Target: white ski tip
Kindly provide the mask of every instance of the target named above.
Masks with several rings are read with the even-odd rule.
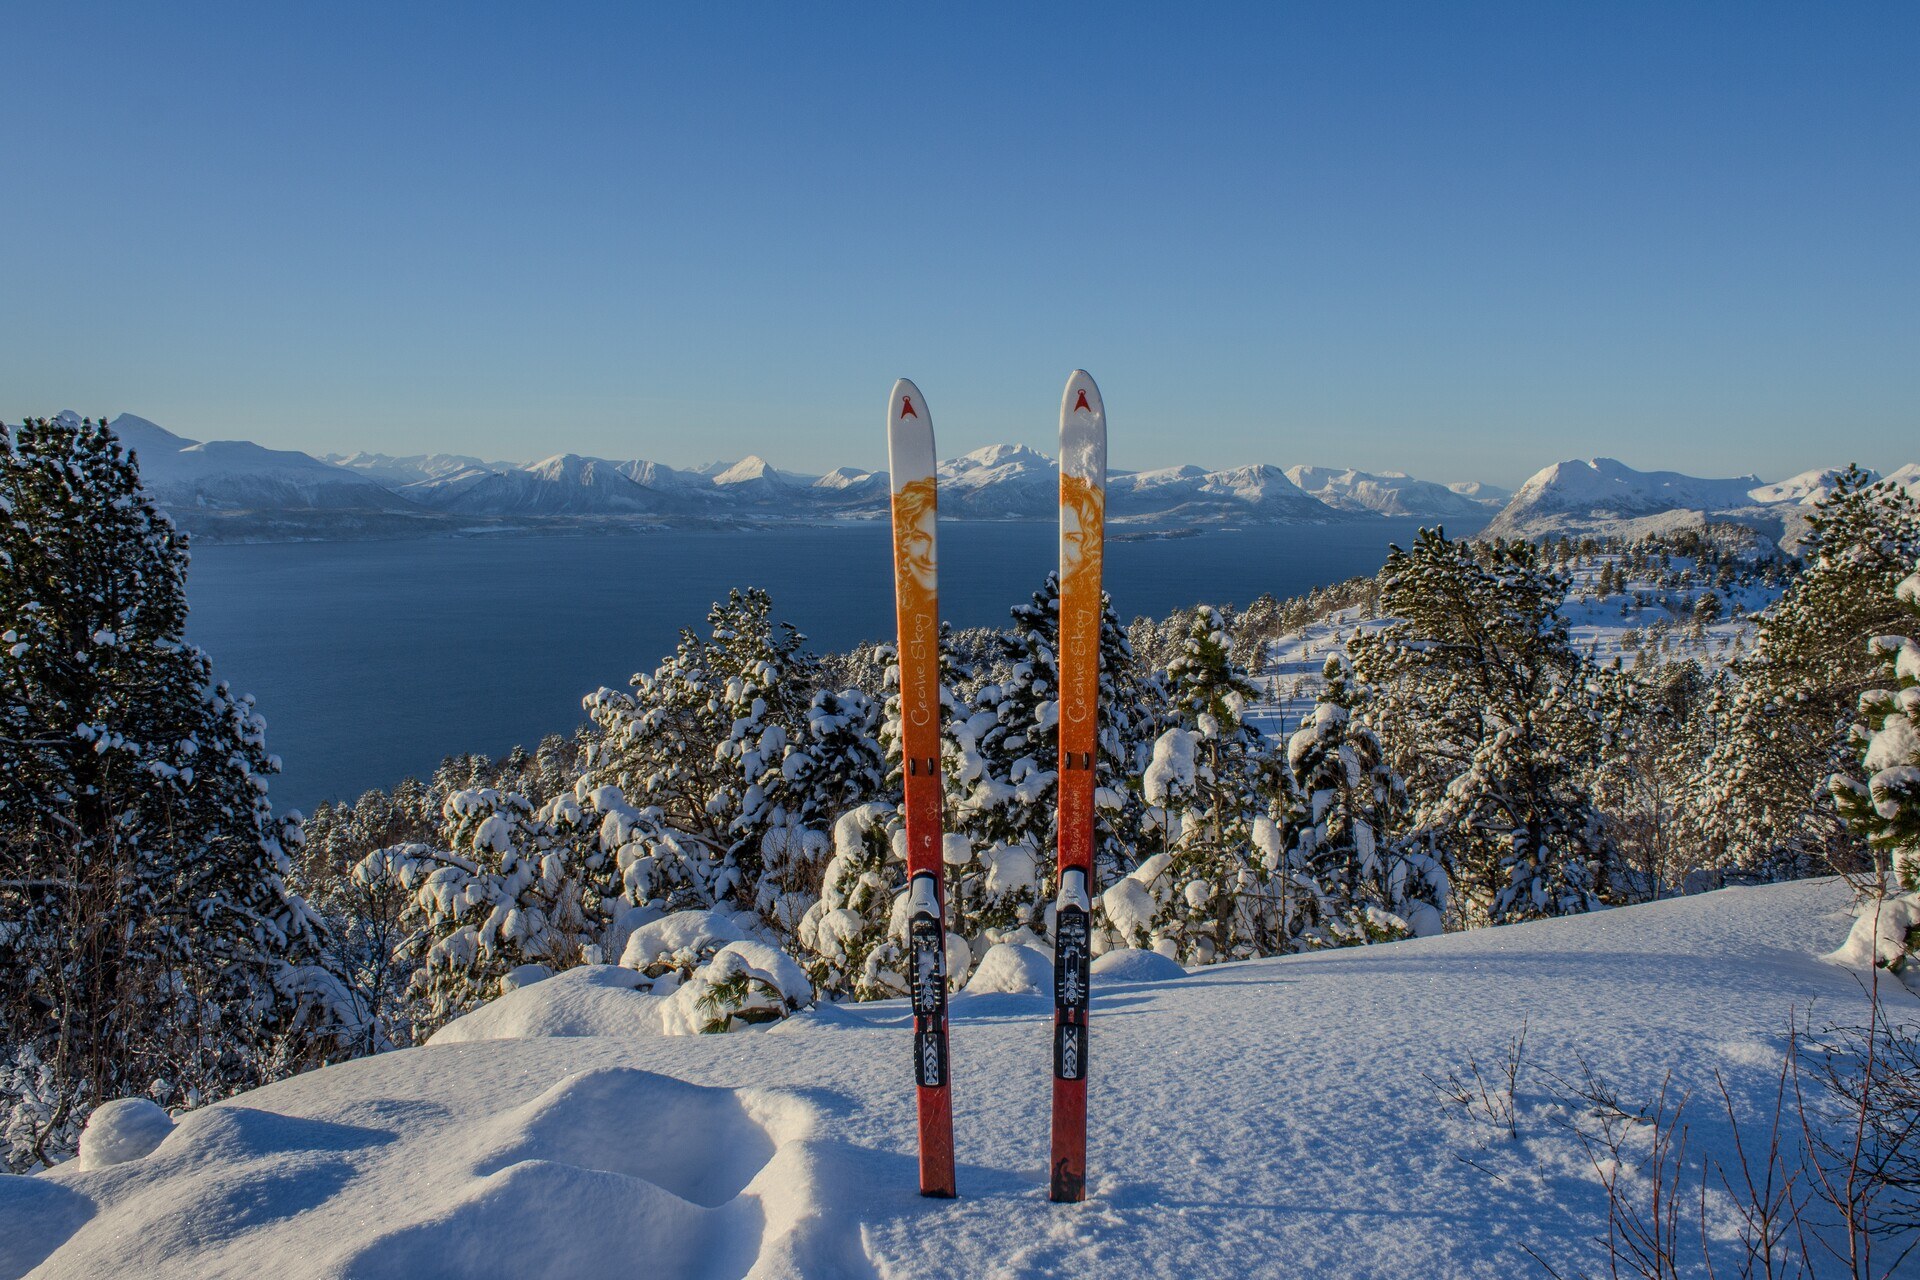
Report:
[[[902,378],[894,383],[888,407],[888,435],[890,487],[897,494],[904,485],[916,479],[933,477],[936,463],[930,412],[918,387],[910,379]]]
[[[1103,402],[1098,388],[1092,377],[1085,370],[1075,370],[1068,379],[1062,401],[1060,431],[1060,463],[1063,474],[1077,476],[1104,490],[1106,477],[1106,425]]]

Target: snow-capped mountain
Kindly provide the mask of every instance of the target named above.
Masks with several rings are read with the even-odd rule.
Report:
[[[1334,509],[1394,516],[1423,516],[1477,518],[1485,516],[1487,504],[1435,482],[1420,480],[1398,472],[1369,473],[1356,470],[1294,465],[1285,471],[1295,485]]]
[[[717,523],[820,519],[884,519],[888,508],[887,472],[845,465],[818,476],[781,469],[760,455],[681,469],[647,459],[606,459],[563,453],[524,465],[452,453],[400,455],[365,452],[319,458],[242,441],[197,442],[130,413],[112,423],[139,456],[147,481],[164,505],[225,536],[326,536],[335,513],[355,513],[339,529],[391,533],[445,527],[450,518],[502,522],[635,519]],[[1805,527],[1805,512],[1831,488],[1835,469],[1818,469],[1769,485],[1752,476],[1710,480],[1674,472],[1636,470],[1615,459],[1563,461],[1540,471],[1515,493],[1481,482],[1436,483],[1392,471],[1259,464],[1220,469],[1191,465],[1109,473],[1109,517],[1116,525],[1163,530],[1304,521],[1317,523],[1384,517],[1431,519],[1466,529],[1505,502],[1489,532],[1516,537],[1581,532],[1638,532],[1713,518],[1743,522],[1792,548]],[[1025,445],[999,443],[966,453],[940,464],[941,511],[947,519],[1052,519],[1058,501],[1055,460]],[[1909,464],[1889,475],[1920,496],[1920,465]]]
[[[572,454],[559,454],[522,468],[498,471],[471,468],[455,474],[406,486],[399,492],[409,500],[439,511],[471,516],[648,515],[669,514],[680,505],[664,498],[661,491],[638,484],[623,471],[620,463]]]
[[[1478,481],[1451,482],[1446,487],[1454,493],[1471,499],[1485,507],[1497,510],[1508,502],[1513,496],[1513,491],[1500,486]]]
[[[365,452],[344,455],[331,453],[318,456],[322,461],[357,472],[395,489],[414,483],[439,479],[467,471],[504,471],[514,469],[518,464],[501,461],[491,461],[467,455],[439,453],[398,456]]]
[[[211,511],[394,512],[406,510],[406,503],[385,486],[364,475],[294,451],[268,449],[248,441],[197,441],[174,434],[147,419],[124,413],[111,420],[110,426],[137,458],[145,484],[160,503],[168,508]],[[79,415],[63,410],[59,418],[78,422]]]
[[[1792,550],[1806,530],[1806,513],[1830,491],[1843,468],[1814,469],[1770,485],[1753,476],[1709,480],[1673,472],[1641,472],[1611,458],[1559,462],[1531,476],[1485,531],[1489,536],[1535,538],[1560,534],[1638,534],[1714,520],[1748,525],[1773,537],[1786,549]],[[1920,496],[1920,465],[1907,464],[1886,477]]]

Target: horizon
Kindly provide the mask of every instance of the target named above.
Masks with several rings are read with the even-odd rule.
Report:
[[[1877,464],[1856,458],[1814,465],[1776,476],[1753,471],[1699,476],[1666,466],[1644,466],[1603,452],[1560,458],[1542,464],[1510,483],[1476,475],[1456,476],[1423,475],[1403,468],[1370,468],[1335,462],[1298,462],[1267,458],[1215,463],[1190,460],[1156,467],[1111,467],[1110,474],[1118,475],[1197,466],[1211,474],[1267,465],[1284,471],[1300,468],[1338,473],[1350,471],[1382,478],[1404,478],[1449,485],[1488,485],[1512,491],[1553,467],[1613,461],[1642,474],[1679,474],[1693,478],[1731,481],[1752,480],[1763,486],[1840,471],[1853,464],[1884,478],[1907,466],[1920,466],[1919,449],[1912,458],[1895,457]],[[858,470],[868,474],[886,474],[886,465],[868,466],[843,462],[816,471],[792,467],[758,449],[736,456],[682,461],[656,456],[591,454],[568,448],[544,454],[514,458],[485,456],[458,451],[378,449],[314,451],[291,446],[261,446],[302,452],[317,460],[342,465],[357,456],[395,460],[437,456],[465,456],[487,465],[528,469],[565,456],[612,463],[649,462],[683,473],[712,475],[749,461],[758,461],[791,476],[813,480],[840,470]],[[1057,462],[1057,452],[1019,441],[1000,440],[952,453],[939,451],[942,464],[997,449],[1017,447]],[[101,419],[110,423],[127,415],[182,439],[186,444],[262,442],[197,437],[129,409]],[[69,407],[46,415],[101,418]]]
[[[1167,18],[1153,11],[904,13],[753,7],[654,15],[592,5],[537,13],[475,5],[455,19],[354,8],[316,16],[220,5],[60,7],[10,15],[10,49],[21,64],[85,74],[83,92],[17,93],[1,126],[17,190],[56,194],[0,207],[0,283],[20,304],[0,315],[0,413],[76,403],[131,405],[177,433],[321,453],[392,451],[526,457],[565,426],[569,450],[609,458],[774,457],[798,472],[880,464],[885,389],[904,371],[926,388],[943,439],[1049,445],[1061,381],[1076,364],[1102,380],[1117,457],[1145,469],[1210,458],[1282,459],[1517,487],[1535,459],[1620,456],[1688,474],[1786,477],[1848,457],[1888,460],[1920,429],[1920,252],[1903,221],[1920,197],[1910,150],[1920,110],[1920,12],[1630,5],[1589,12],[1482,3],[1443,10],[1391,5],[1299,12],[1246,6]]]

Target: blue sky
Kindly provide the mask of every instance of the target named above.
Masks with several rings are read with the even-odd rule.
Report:
[[[926,389],[946,453],[1008,439],[1049,446],[1064,375],[1081,364],[1103,384],[1117,466],[1303,461],[1512,483],[1554,459],[1609,453],[1637,466],[1768,477],[1850,459],[1887,467],[1920,455],[1920,5],[1303,5],[447,5],[5,6],[0,27],[9,72],[0,113],[0,414],[131,410],[198,438],[243,436],[281,447],[535,457],[558,449],[686,463],[757,452],[796,470],[879,462],[885,390],[903,373]]]

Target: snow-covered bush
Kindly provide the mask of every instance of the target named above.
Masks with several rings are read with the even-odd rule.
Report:
[[[908,993],[904,950],[893,930],[894,901],[905,887],[904,828],[895,807],[876,801],[858,807],[841,816],[833,828],[834,853],[826,868],[822,895],[801,920],[798,939],[811,981],[823,994],[864,999],[890,999]]]
[[[662,1028],[670,1035],[719,1033],[778,1020],[813,1002],[813,990],[803,970],[779,948],[755,940],[740,940],[727,943],[668,995],[661,1005]]]
[[[524,964],[542,964],[555,972],[586,960],[594,934],[584,913],[582,883],[551,827],[536,816],[527,797],[488,788],[456,792],[444,803],[441,845],[405,844],[374,851],[353,871],[362,884],[396,883],[411,895],[403,920],[412,932],[402,946],[420,961],[408,993],[418,1006],[418,1028],[426,1032],[508,989],[507,975]]]

